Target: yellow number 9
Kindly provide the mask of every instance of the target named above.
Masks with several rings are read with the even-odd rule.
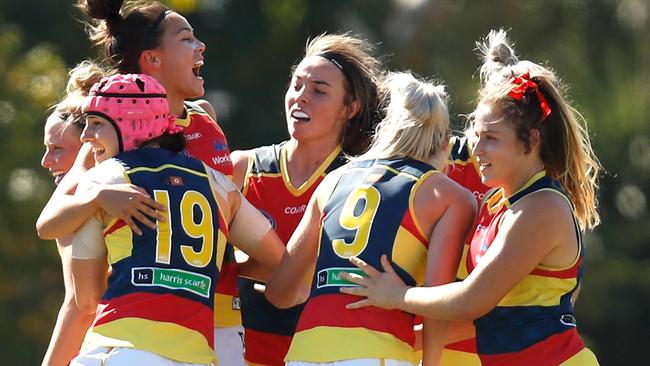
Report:
[[[205,196],[198,192],[189,190],[185,193],[181,201],[181,223],[187,235],[193,238],[201,238],[203,243],[202,247],[197,253],[191,245],[181,245],[181,251],[184,258],[188,263],[196,267],[204,267],[208,265],[212,257],[213,251],[213,222],[212,211],[209,203]],[[202,217],[200,222],[196,224],[193,209],[195,205],[198,205],[202,213]]]
[[[358,256],[366,247],[370,236],[371,228],[380,200],[380,193],[374,186],[361,186],[354,189],[348,196],[343,206],[339,219],[339,223],[341,227],[347,230],[356,230],[354,240],[350,243],[346,242],[345,239],[336,239],[332,240],[333,251],[340,257],[348,259],[351,256]],[[355,210],[360,200],[364,200],[364,207],[358,215],[355,215]]]

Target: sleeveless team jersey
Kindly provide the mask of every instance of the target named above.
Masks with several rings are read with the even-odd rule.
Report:
[[[482,200],[485,193],[488,189],[482,182],[478,164],[475,157],[472,153],[472,147],[469,142],[467,137],[461,137],[455,136],[450,139],[451,149],[449,155],[449,160],[445,170],[448,177],[470,191],[474,196],[479,204]]]
[[[225,135],[220,127],[199,104],[195,102],[185,101],[184,105],[186,112],[185,118],[176,118],[176,125],[183,127],[183,132],[186,142],[186,147],[185,154],[191,156],[204,162],[205,164],[231,178],[233,171],[233,166],[230,157],[230,150]]]
[[[463,137],[453,136],[450,141],[450,147],[449,160],[445,172],[450,178],[465,188],[471,191],[479,204],[489,188],[482,183],[481,177],[478,169],[478,165],[467,137]],[[472,338],[445,345],[441,358],[441,366],[481,366],[480,360],[476,353],[476,338]],[[466,259],[469,248],[469,242],[470,237],[465,242],[459,267],[456,276],[459,281],[464,279],[468,276],[466,264]]]
[[[157,148],[142,148],[123,153],[115,157],[125,168],[125,176],[129,182],[143,188],[159,202],[167,207],[167,220],[159,222],[156,230],[144,227],[142,236],[135,235],[122,220],[113,220],[103,231],[108,252],[107,256],[112,269],[107,288],[98,308],[96,317],[87,340],[92,343],[109,347],[131,347],[155,353],[177,361],[206,364],[214,359],[212,327],[214,292],[226,241],[227,227],[212,192],[205,167],[200,161]]]
[[[326,174],[344,164],[348,160],[342,155],[340,146],[333,150],[306,182],[298,188],[293,187],[288,177],[286,151],[284,142],[278,145],[265,146],[253,150],[248,166],[243,189],[244,196],[267,217],[283,242],[287,243],[302,217],[311,196]],[[242,304],[242,319],[245,330],[246,360],[251,364],[276,366],[283,366],[285,356],[288,350],[303,304],[287,309],[278,309],[266,300],[263,294],[253,289],[253,285],[259,282],[245,278],[239,278],[239,287]]]
[[[210,117],[208,113],[195,102],[185,101],[184,104],[186,112],[185,118],[176,118],[176,124],[183,127],[183,131],[186,141],[186,147],[185,154],[193,157],[202,161],[207,165],[229,177],[233,175],[233,167],[230,157],[230,150],[225,135],[217,123]],[[219,281],[216,288],[215,305],[215,316],[214,321],[215,327],[229,327],[241,324],[240,306],[236,283],[237,277],[237,271],[233,246],[227,245]]]
[[[583,267],[583,249],[580,231],[574,217],[575,229],[580,248],[579,254],[573,263],[565,268],[556,268],[539,265],[508,293],[492,311],[474,321],[477,334],[477,349],[483,365],[497,365],[501,366],[530,365],[550,366],[563,365],[598,365],[595,357],[584,345],[577,332],[571,298],[580,283]],[[546,176],[544,172],[540,172],[511,197],[505,197],[501,189],[488,193],[481,209],[467,260],[468,271],[471,272],[489,248],[499,230],[500,223],[505,212],[520,199],[534,192],[543,191],[555,192],[560,195],[571,205],[558,182]]]
[[[399,310],[387,310],[374,307],[352,310],[345,309],[345,305],[359,300],[359,297],[339,293],[340,287],[353,285],[339,277],[342,271],[361,273],[347,260],[351,256],[357,256],[371,265],[380,268],[380,256],[386,254],[403,281],[412,287],[423,283],[429,241],[422,231],[414,214],[413,202],[417,186],[428,176],[437,172],[431,166],[413,159],[358,160],[349,164],[334,188],[323,210],[320,231],[320,244],[310,296],[300,317],[294,338],[286,358],[287,361],[330,362],[349,359],[382,358],[401,360],[417,364],[414,348],[413,315]]]

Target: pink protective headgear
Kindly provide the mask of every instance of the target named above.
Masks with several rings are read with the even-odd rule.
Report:
[[[166,132],[172,134],[182,131],[182,128],[175,125],[175,117],[169,113],[169,108],[164,87],[154,78],[148,75],[140,74],[118,74],[113,76],[102,78],[98,83],[94,84],[85,100],[82,110],[85,114],[96,115],[107,119],[116,128],[120,147],[120,152],[129,151],[149,140],[159,136]]]

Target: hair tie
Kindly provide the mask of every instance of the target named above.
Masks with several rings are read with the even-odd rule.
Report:
[[[550,107],[546,99],[541,92],[539,88],[538,84],[531,80],[529,72],[528,72],[519,77],[515,77],[511,83],[515,85],[508,94],[515,100],[521,100],[529,88],[535,90],[540,106],[543,115],[540,123],[544,122],[544,121],[552,112]]]

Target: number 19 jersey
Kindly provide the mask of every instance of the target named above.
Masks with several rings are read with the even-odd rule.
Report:
[[[121,220],[112,220],[103,231],[112,270],[106,291],[98,308],[96,317],[86,341],[94,345],[112,347],[130,347],[155,353],[182,362],[209,364],[214,359],[213,342],[213,311],[214,291],[226,243],[227,227],[211,188],[213,184],[202,162],[159,148],[142,148],[118,155],[115,159],[124,167],[124,175],[129,182],[143,188],[160,203],[166,206],[167,220],[158,222],[158,229],[143,228],[143,235],[134,235],[129,227]]]

